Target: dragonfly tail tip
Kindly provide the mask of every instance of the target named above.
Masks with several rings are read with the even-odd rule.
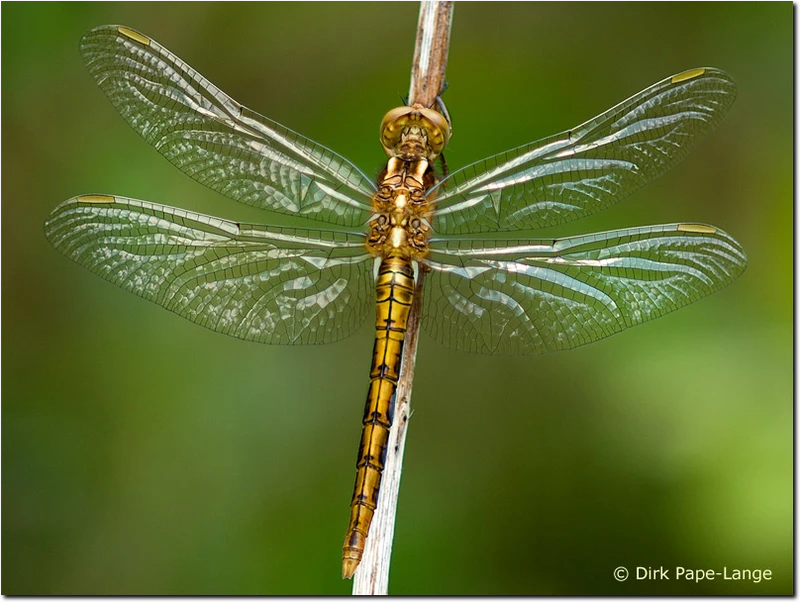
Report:
[[[344,558],[342,566],[342,579],[348,579],[352,578],[355,571],[359,564],[359,561],[351,558]]]

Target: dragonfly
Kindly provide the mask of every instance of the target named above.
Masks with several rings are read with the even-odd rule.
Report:
[[[723,70],[700,67],[666,78],[577,127],[485,159],[441,177],[437,164],[451,135],[450,123],[436,108],[413,105],[391,109],[380,125],[380,142],[388,158],[376,182],[342,156],[236,102],[157,41],[128,27],[106,24],[84,35],[79,48],[91,75],[129,125],[179,170],[228,198],[265,210],[324,223],[324,228],[295,228],[243,223],[111,194],[84,194],[58,204],[45,223],[45,235],[59,251],[105,279],[213,331],[255,342],[286,345],[330,343],[350,335],[375,311],[375,339],[350,518],[343,550],[343,577],[351,577],[361,559],[378,498],[408,318],[420,274],[426,274],[421,325],[433,339],[461,351],[492,354],[545,354],[587,344],[680,308],[729,284],[745,270],[746,256],[739,243],[719,228],[695,222],[639,227],[561,238],[496,238],[492,233],[521,232],[562,224],[608,208],[673,167],[724,117],[736,97],[736,84]]]

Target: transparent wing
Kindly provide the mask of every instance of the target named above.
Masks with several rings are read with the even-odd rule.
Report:
[[[747,261],[741,246],[722,230],[698,224],[677,224],[620,230],[554,240],[502,241],[459,240],[432,241],[424,301],[423,326],[437,341],[467,352],[517,354],[542,354],[587,344],[682,307],[729,284],[743,272]]]
[[[45,225],[45,235],[59,251],[107,280],[212,330],[251,341],[273,344],[311,344],[336,341],[351,334],[375,308],[371,257],[366,253],[363,235],[310,230],[286,229],[236,223],[178,209],[120,197],[87,195],[71,199],[56,207]]]
[[[611,206],[668,170],[690,152],[704,136],[718,124],[733,103],[736,92],[735,84],[727,74],[717,69],[706,68],[691,70],[664,80],[641,92],[592,120],[564,133],[529,144],[468,166],[443,180],[434,191],[438,205],[432,223],[436,232],[453,234],[532,229],[551,226],[589,215]]]
[[[88,32],[81,40],[81,51],[90,73],[130,126],[179,169],[201,183],[235,200],[264,209],[318,220],[344,226],[359,226],[370,216],[370,199],[376,186],[350,162],[328,149],[256,113],[233,100],[176,56],[153,40],[137,32],[121,26],[102,26]]]

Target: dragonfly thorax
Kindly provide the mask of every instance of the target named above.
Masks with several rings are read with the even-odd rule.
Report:
[[[389,157],[395,157],[408,161],[412,161],[422,158],[432,161],[442,152],[450,137],[450,127],[446,119],[438,112],[418,104],[395,108],[388,112],[381,123],[380,134],[381,143]]]
[[[378,192],[373,199],[373,207],[374,215],[371,221],[371,230],[367,245],[370,252],[377,256],[400,256],[412,259],[419,259],[427,254],[427,240],[429,232],[428,221],[431,209],[426,199],[426,191],[433,183],[433,173],[427,160],[405,161],[394,156],[388,161],[386,169],[380,179]]]

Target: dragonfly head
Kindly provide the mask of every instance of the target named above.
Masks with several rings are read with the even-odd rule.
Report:
[[[412,160],[423,158],[433,161],[443,150],[450,138],[450,126],[444,116],[432,109],[426,108],[419,104],[392,109],[386,114],[381,124],[380,135],[381,144],[389,157],[397,157],[404,160]]]

